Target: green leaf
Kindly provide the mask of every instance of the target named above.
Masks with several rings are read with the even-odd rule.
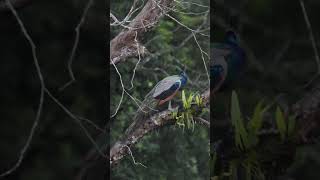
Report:
[[[194,95],[191,93],[188,98],[187,103],[187,108],[190,108],[191,106],[191,105]]]
[[[235,126],[237,121],[240,121],[241,117],[241,112],[240,110],[238,97],[235,91],[232,92],[231,108],[231,119],[232,125],[234,125]]]
[[[172,115],[173,119],[177,119],[178,112],[174,111],[173,113],[172,111]]]
[[[196,101],[197,106],[201,106],[201,100],[199,95],[196,95],[195,99]]]
[[[183,106],[186,110],[187,103],[186,100],[185,92],[186,91],[182,90],[182,98]]]
[[[262,126],[263,114],[265,110],[265,108],[263,106],[263,100],[261,100],[256,106],[252,117],[248,125],[250,130],[252,130],[254,134],[256,134]]]
[[[286,128],[287,130],[286,125],[284,115],[282,111],[279,106],[278,106],[276,110],[276,123],[281,136],[281,139],[284,140],[285,140],[286,136]]]
[[[248,134],[243,123],[242,119],[239,119],[242,121],[239,121],[239,126],[241,139],[244,146],[243,150],[244,149],[248,149],[249,148],[251,144],[250,143]]]
[[[250,146],[250,142],[248,138],[248,134],[243,123],[243,121],[241,117],[241,110],[240,110],[238,97],[235,91],[232,92],[231,107],[231,120],[232,124],[235,128],[235,142],[237,146],[244,150]]]
[[[195,123],[195,122],[193,118],[192,113],[190,119],[192,123],[192,130],[194,133]]]
[[[210,168],[213,175],[215,174],[215,168],[217,157],[217,153],[215,152],[213,152],[210,157],[211,157],[209,162],[210,164]]]
[[[292,136],[294,132],[296,121],[294,116],[290,116],[288,120],[288,136]]]
[[[248,164],[245,168],[246,172],[246,180],[251,180],[252,174],[251,168],[251,164],[249,162]]]

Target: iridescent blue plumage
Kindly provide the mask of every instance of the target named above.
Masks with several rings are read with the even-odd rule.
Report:
[[[223,43],[217,43],[213,45],[211,52],[211,58],[213,62],[210,67],[211,82],[214,93],[223,87],[224,87],[234,80],[240,75],[243,70],[245,63],[245,58],[246,56],[244,51],[239,45],[239,41],[236,34],[232,31],[227,31],[226,34],[225,39]]]

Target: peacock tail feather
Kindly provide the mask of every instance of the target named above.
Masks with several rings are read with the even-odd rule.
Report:
[[[132,130],[134,130],[139,127],[139,126],[144,124],[143,122],[149,117],[156,113],[157,111],[157,107],[159,100],[153,98],[153,96],[152,96],[155,90],[155,88],[153,88],[145,97],[140,106],[136,112],[134,118],[133,117],[133,122],[126,131],[125,134],[131,134]]]

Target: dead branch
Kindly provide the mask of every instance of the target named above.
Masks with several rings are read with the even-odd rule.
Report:
[[[113,167],[120,162],[120,160],[124,158],[129,153],[128,149],[138,142],[138,141],[146,135],[154,130],[162,127],[169,124],[173,124],[174,122],[173,118],[171,114],[171,111],[167,110],[165,110],[161,112],[156,114],[145,120],[143,124],[141,124],[139,128],[137,128],[130,132],[124,137],[120,140],[116,142],[110,150],[110,166]],[[204,105],[206,106],[209,104],[210,100],[210,90],[208,89],[201,95]],[[206,127],[210,127],[210,125],[208,126],[208,122],[205,126]],[[197,118],[194,119],[197,121]],[[203,122],[200,123],[203,124]]]
[[[295,114],[297,121],[298,132],[297,141],[305,143],[309,141],[309,136],[310,136],[312,132],[317,131],[317,130],[320,126],[320,82],[319,80],[314,83],[315,84],[313,88],[309,92],[304,95],[302,99],[295,104],[292,109]]]
[[[110,64],[116,64],[127,59],[125,58],[138,56],[139,54],[143,56],[147,52],[144,46],[140,43],[145,33],[151,30],[159,20],[165,12],[162,11],[168,11],[167,7],[171,7],[170,6],[173,0],[149,0],[141,11],[122,32],[119,33],[115,38],[111,40],[110,45]]]

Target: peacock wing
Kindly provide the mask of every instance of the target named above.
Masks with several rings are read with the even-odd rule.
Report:
[[[180,83],[181,79],[181,77],[177,75],[173,75],[175,76],[170,76],[165,78],[158,83],[155,87],[155,88],[154,92],[152,96],[154,97],[152,98],[155,98],[161,95],[162,93],[167,91],[173,86],[177,83]]]

